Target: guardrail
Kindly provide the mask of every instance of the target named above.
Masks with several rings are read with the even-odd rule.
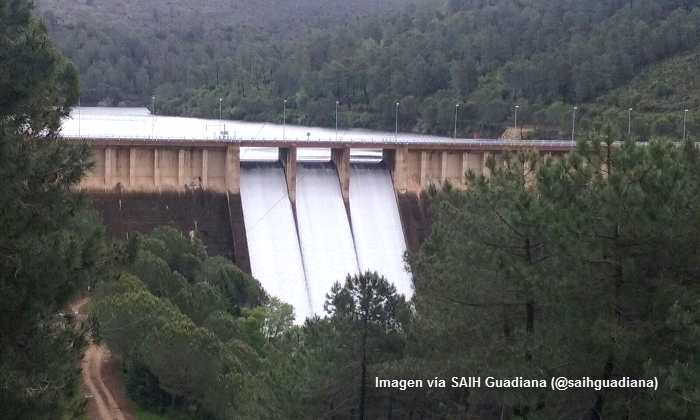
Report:
[[[458,145],[471,146],[487,145],[492,146],[519,146],[574,148],[577,143],[569,140],[512,140],[490,139],[471,139],[441,140],[424,139],[366,138],[330,139],[278,138],[261,138],[257,139],[247,138],[240,138],[236,139],[226,138],[178,137],[173,136],[169,137],[140,136],[100,134],[101,135],[62,135],[61,137],[67,139],[91,141],[110,140],[119,140],[132,141],[137,140],[156,142],[177,142],[186,141],[217,142],[244,145],[248,144],[253,145],[257,143],[288,143],[308,145],[321,144],[353,144],[370,145],[374,144],[411,145],[460,146]]]

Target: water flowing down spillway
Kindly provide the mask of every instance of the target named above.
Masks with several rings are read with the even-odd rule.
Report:
[[[296,228],[292,208],[287,193],[287,187],[284,172],[278,163],[243,163],[241,170],[241,195],[252,273],[261,283],[267,292],[294,306],[296,315],[296,322],[301,323],[314,312],[310,303]]]
[[[308,282],[312,306],[316,314],[322,314],[325,296],[337,280],[343,283],[347,274],[357,274],[358,268],[353,239],[344,203],[341,194],[337,171],[330,163],[299,163],[297,175],[297,200],[296,204],[298,228],[306,276]]]
[[[406,246],[391,176],[388,170],[382,164],[353,164],[351,168],[350,185],[350,209],[354,239],[359,265],[362,271],[375,271],[384,276],[396,286],[398,292],[409,298],[413,293],[412,280],[410,274],[405,271],[403,258]]]

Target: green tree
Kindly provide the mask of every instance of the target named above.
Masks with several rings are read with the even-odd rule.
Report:
[[[595,324],[581,326],[582,331],[598,330],[586,341],[605,357],[590,368],[602,373],[603,380],[623,377],[644,378],[650,366],[669,373],[679,364],[693,364],[696,342],[676,335],[686,330],[678,315],[696,302],[699,290],[694,285],[695,272],[699,259],[694,232],[698,227],[696,195],[700,187],[697,168],[698,152],[691,143],[679,147],[668,141],[656,140],[641,148],[630,138],[617,148],[613,143],[622,139],[620,132],[607,125],[599,137],[593,135],[582,144],[579,151],[560,163],[549,166],[542,173],[541,191],[556,212],[579,209],[570,216],[553,223],[561,251],[566,257],[561,260],[574,274],[575,282],[585,286],[579,298],[588,295],[587,305],[596,309]],[[698,383],[684,382],[677,391],[674,404],[659,405],[653,392],[639,389],[632,400],[628,390],[605,389],[596,392],[589,414],[592,418],[647,413],[659,418],[684,411],[667,411],[668,407],[687,405],[683,392],[691,395]],[[679,346],[669,353],[669,343]]]
[[[492,376],[548,379],[554,377],[608,379],[649,379],[656,376],[667,381],[662,392],[670,398],[661,404],[657,393],[647,388],[573,389],[565,392],[544,390],[486,390],[482,388],[433,392],[420,408],[427,415],[477,415],[490,417],[508,414],[522,418],[580,417],[594,419],[625,416],[692,417],[698,384],[693,375],[697,368],[697,341],[691,338],[696,325],[698,247],[695,232],[698,228],[698,151],[691,143],[681,146],[657,139],[643,148],[608,125],[600,134],[586,136],[575,153],[543,162],[530,183],[524,173],[531,165],[520,155],[514,166],[506,157],[498,168],[492,160],[490,179],[470,177],[472,189],[463,193],[447,189],[434,197],[435,223],[430,237],[412,263],[416,277],[416,309],[419,316],[410,335],[407,359],[394,371],[424,375],[440,366],[451,376],[462,376],[461,372],[482,372]]]
[[[221,370],[220,343],[212,333],[187,320],[180,321],[169,320],[157,329],[151,331],[144,340],[139,353],[148,369],[159,379],[160,386],[173,396],[173,403],[176,404],[179,397],[185,405],[187,399],[201,405],[211,382]]]
[[[33,15],[31,3],[23,0],[12,0],[0,2],[0,132],[0,221],[4,229],[0,241],[0,395],[0,418],[53,419],[79,415],[79,373],[75,367],[82,353],[85,330],[71,328],[69,318],[58,315],[88,282],[88,278],[98,276],[101,229],[87,217],[81,227],[76,218],[86,217],[82,200],[70,194],[89,167],[89,149],[84,146],[69,146],[55,138],[61,118],[67,115],[78,94],[77,75],[72,65],[62,57],[49,38],[45,24]]]
[[[406,326],[410,318],[410,312],[402,295],[398,295],[394,286],[376,272],[366,272],[360,275],[348,276],[343,285],[338,282],[334,284],[324,303],[324,310],[331,315],[331,322],[340,332],[341,339],[347,342],[349,353],[345,355],[356,366],[355,379],[350,383],[355,385],[355,391],[351,388],[343,391],[352,395],[351,399],[345,394],[346,401],[333,409],[341,411],[347,410],[351,413],[356,413],[358,419],[364,419],[367,411],[367,391],[369,387],[367,381],[369,365],[372,361],[371,353],[377,351],[387,354],[400,355]]]
[[[532,378],[539,377],[537,365],[553,356],[546,351],[536,354],[531,350],[538,347],[539,337],[551,330],[549,314],[541,308],[549,306],[548,285],[556,271],[551,265],[541,208],[534,182],[540,160],[535,153],[523,152],[516,156],[506,153],[501,160],[490,157],[488,163],[490,176],[468,173],[467,180],[471,188],[467,192],[454,190],[448,183],[441,193],[433,192],[433,207],[436,213],[431,235],[412,264],[416,278],[416,306],[423,326],[418,327],[425,336],[417,336],[414,351],[430,359],[442,358],[454,376],[462,376],[457,372],[482,370],[488,367],[499,372],[505,377],[528,375]],[[519,389],[510,393],[504,389],[502,397],[508,407],[503,409],[522,416],[537,406],[542,396],[535,392]],[[469,398],[457,402],[455,415],[471,405],[477,406],[493,396],[486,390],[470,390]],[[470,337],[465,344],[463,337]]]

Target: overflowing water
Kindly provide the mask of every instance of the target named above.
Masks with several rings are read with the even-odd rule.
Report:
[[[171,138],[218,139],[224,134],[230,139],[246,139],[327,140],[336,139],[346,141],[360,140],[371,141],[392,140],[396,138],[396,133],[361,129],[346,129],[341,126],[337,132],[333,129],[286,124],[278,124],[263,122],[250,122],[230,120],[206,119],[152,115],[147,108],[91,107],[77,107],[72,110],[71,116],[62,121],[61,134],[72,137],[79,136],[85,137],[114,136],[167,139]],[[241,160],[277,160],[279,151],[275,148],[257,148],[241,147]],[[299,148],[298,153],[298,160],[323,161],[330,161],[329,149]],[[369,149],[351,149],[351,159],[358,161],[376,161],[381,159],[381,150]],[[400,133],[400,139],[405,140],[432,141],[451,139],[432,136]],[[159,108],[156,101],[156,113]]]
[[[65,119],[62,124],[62,133],[71,136],[80,135],[84,136],[115,135],[165,138],[172,137],[180,138],[215,139],[222,132],[226,132],[229,138],[267,139],[310,140],[322,139],[327,140],[336,138],[336,129],[286,124],[259,122],[250,122],[230,120],[206,119],[152,115],[147,108],[89,107],[76,108],[72,110],[71,116]],[[337,132],[337,138],[344,141],[361,140],[393,140],[397,135],[393,132],[349,128],[340,126]],[[449,141],[450,138],[407,133],[399,133],[399,137],[404,140]],[[158,104],[156,100],[156,114],[158,111]]]
[[[364,272],[368,270],[375,271],[384,276],[396,286],[398,292],[409,298],[413,293],[411,276],[405,269],[405,264],[403,259],[406,247],[398,206],[393,185],[389,171],[380,164],[353,164],[351,168],[350,183],[350,210],[355,246],[360,269]]]
[[[259,280],[267,292],[294,306],[297,322],[302,322],[314,312],[310,303],[296,228],[291,204],[288,198],[286,181],[283,169],[276,163],[244,163],[241,169],[241,195],[251,267],[253,276]]]
[[[358,265],[351,231],[346,209],[342,198],[337,171],[331,164],[318,164],[300,163],[297,172],[297,200],[296,205],[299,236],[312,307],[316,313],[322,314],[325,296],[336,281],[343,282],[347,274],[358,274]]]
[[[380,165],[352,164],[350,182],[350,200],[349,205],[352,227],[342,198],[337,171],[331,162],[329,149],[298,148],[296,220],[288,195],[284,171],[276,161],[278,157],[278,149],[241,147],[241,158],[244,162],[241,169],[241,194],[252,272],[268,292],[295,306],[298,323],[315,314],[322,315],[325,296],[336,281],[343,281],[347,275],[367,270],[377,271],[396,285],[398,291],[408,297],[413,294],[411,276],[404,271],[403,254],[406,247],[391,179],[388,171]],[[132,136],[136,137],[214,139],[226,132],[229,138],[286,139],[335,139],[335,129],[249,122],[154,116],[146,108],[75,108],[71,117],[63,121],[62,132],[67,136]],[[393,133],[353,129],[349,130],[339,129],[338,140],[365,139],[383,140],[395,138]],[[351,162],[381,160],[381,150],[365,150],[351,149]],[[402,140],[432,141],[445,139],[428,136],[400,134]]]

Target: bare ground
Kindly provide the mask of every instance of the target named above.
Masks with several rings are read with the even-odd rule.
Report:
[[[88,415],[91,420],[137,420],[131,403],[124,392],[118,372],[119,363],[106,346],[97,344],[91,341],[83,357],[81,364],[85,396],[89,399],[88,406]],[[88,302],[86,297],[72,304],[71,310],[78,313],[78,320],[84,320],[86,316],[84,305]]]

